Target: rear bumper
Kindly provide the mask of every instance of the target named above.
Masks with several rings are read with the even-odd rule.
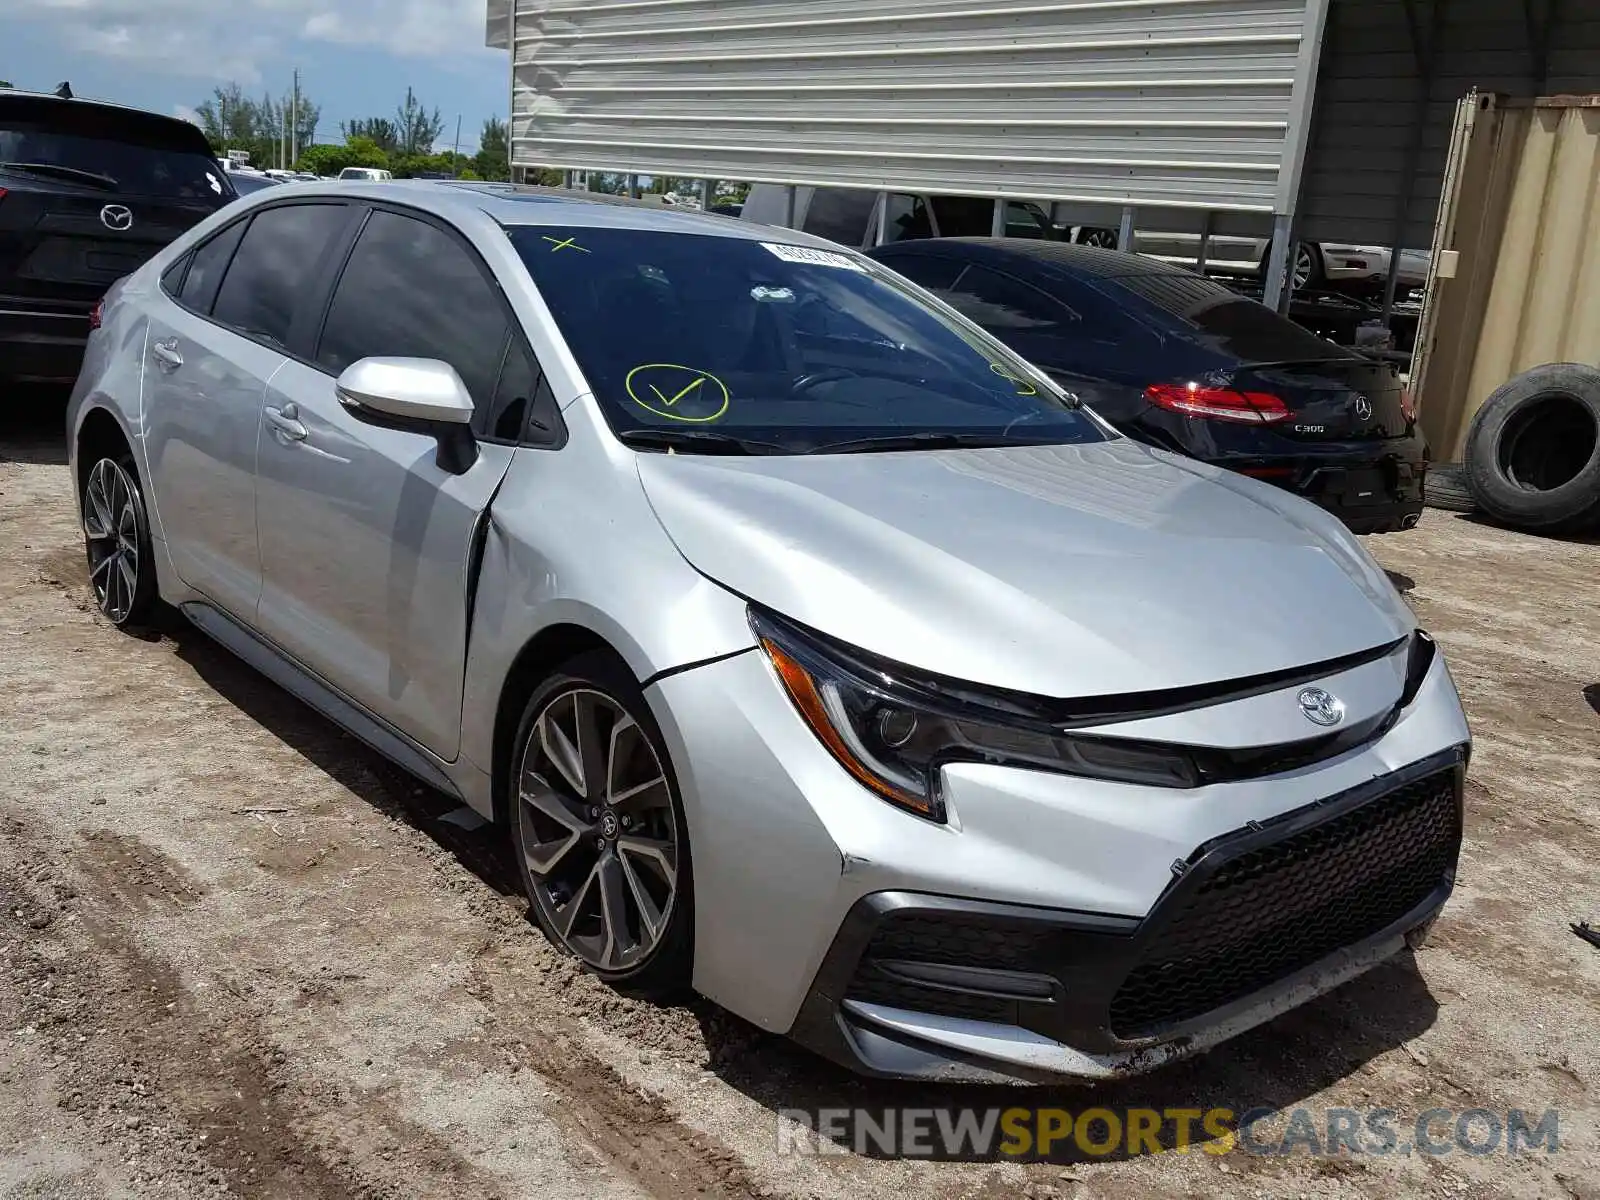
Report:
[[[89,332],[89,304],[15,299],[0,296],[0,379],[59,382],[72,382],[79,373]]]
[[[1421,940],[1452,890],[1461,836],[1463,753],[1456,749],[1255,827],[1242,828],[1198,848],[1146,918],[1114,917],[902,892],[880,892],[860,898],[847,915],[802,1006],[791,1036],[839,1064],[873,1076],[986,1082],[1108,1079],[1133,1075],[1208,1049],[1352,979]]]

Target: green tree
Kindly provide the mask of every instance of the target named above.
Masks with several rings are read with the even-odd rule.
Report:
[[[367,138],[378,146],[387,154],[395,154],[400,148],[400,137],[399,128],[392,119],[384,117],[373,117],[340,123],[341,134],[346,142],[356,138]]]
[[[0,80],[0,89],[14,89],[14,85],[8,80]]]
[[[510,179],[507,127],[505,122],[493,116],[484,121],[480,136],[480,149],[473,159],[473,170],[481,179],[500,181]]]
[[[416,97],[412,88],[408,87],[404,103],[396,109],[396,119],[398,146],[400,152],[410,156],[430,154],[444,127],[444,120],[437,106],[430,113]]]
[[[291,132],[295,146],[313,146],[321,108],[302,92],[296,104],[291,93],[276,100],[268,94],[258,101],[245,96],[236,82],[214,89],[212,97],[199,106],[197,112],[200,126],[218,155],[231,149],[249,152],[251,165],[262,167],[275,166],[287,150]],[[295,129],[289,129],[291,115]]]
[[[364,167],[382,169],[394,169],[389,157],[371,138],[357,137],[349,139],[344,145],[325,144],[308,146],[300,156],[295,168],[322,176],[334,176],[348,167]]]

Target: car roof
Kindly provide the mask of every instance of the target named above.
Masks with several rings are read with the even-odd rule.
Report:
[[[391,180],[383,181],[325,181],[301,183],[294,192],[297,199],[322,196],[388,201],[448,217],[478,210],[506,227],[528,226],[609,227],[698,234],[733,239],[772,241],[847,252],[835,243],[796,230],[764,226],[709,213],[674,208],[610,194],[516,184],[449,180]]]
[[[1185,268],[1141,255],[1065,242],[1017,238],[958,237],[925,239],[890,244],[879,249],[893,253],[903,250],[944,256],[1011,266],[1030,265],[1082,278],[1114,280],[1119,277],[1163,275],[1193,277],[1195,273]]]
[[[62,111],[88,112],[93,111],[108,117],[134,121],[153,129],[160,129],[192,139],[200,139],[204,136],[196,125],[184,119],[129,106],[74,96],[67,99],[54,94],[11,88],[0,90],[0,114],[9,108],[43,114],[49,113],[52,106],[63,106]]]

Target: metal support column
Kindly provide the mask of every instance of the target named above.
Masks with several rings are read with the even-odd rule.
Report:
[[[1211,234],[1213,223],[1213,214],[1209,210],[1203,215],[1198,247],[1196,269],[1198,274],[1205,275],[1209,263],[1209,257]]]
[[[631,198],[638,198],[640,194],[638,179],[638,175],[634,173],[628,173],[626,176],[626,193]]]
[[[1005,234],[1006,201],[997,197],[993,203],[990,237],[1003,238]]]
[[[1286,311],[1292,294],[1292,280],[1289,269],[1293,254],[1293,214],[1276,214],[1274,218],[1273,232],[1269,250],[1268,268],[1263,291],[1263,303],[1281,312]]]
[[[702,212],[709,212],[715,192],[714,181],[703,178],[698,181],[698,193]]]
[[[1126,252],[1134,251],[1135,227],[1135,210],[1131,205],[1122,209],[1118,238],[1117,249]]]
[[[880,191],[877,195],[874,207],[872,241],[873,245],[880,246],[887,243],[887,228],[888,192]]]
[[[796,185],[785,185],[784,196],[784,228],[794,229],[796,225],[797,201],[797,190]]]
[[[1287,312],[1292,290],[1292,272],[1288,269],[1294,253],[1293,233],[1307,151],[1330,0],[1307,0],[1297,56],[1290,114],[1274,206],[1274,232],[1262,302],[1281,312]]]

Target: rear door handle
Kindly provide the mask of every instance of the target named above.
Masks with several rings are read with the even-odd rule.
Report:
[[[184,360],[178,349],[178,341],[175,337],[165,342],[156,341],[152,346],[152,354],[161,364],[175,368],[183,365]]]
[[[298,419],[298,407],[291,402],[284,405],[282,409],[267,406],[264,411],[265,418],[279,436],[286,441],[304,441],[308,435],[308,430]]]

